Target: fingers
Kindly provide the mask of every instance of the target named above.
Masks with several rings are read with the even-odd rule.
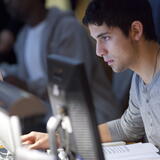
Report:
[[[29,149],[48,149],[49,147],[48,138],[48,134],[39,132],[29,132],[31,133],[21,136],[21,139],[24,145],[25,146]]]
[[[22,136],[21,135],[21,140],[22,142],[26,142],[27,144],[27,141],[33,141],[34,138],[30,133]]]
[[[21,136],[21,140],[23,144],[30,144],[35,143],[36,140],[38,135],[38,132],[32,132],[34,131],[31,132],[28,134]]]
[[[29,145],[28,144],[28,149],[44,149],[43,145],[43,141],[39,141],[41,140],[37,141],[33,144]]]
[[[36,142],[36,134],[33,132],[29,132],[31,133],[21,136],[21,140],[23,144],[23,146],[24,146],[29,149],[39,149],[37,148],[39,145],[39,141],[37,140]]]

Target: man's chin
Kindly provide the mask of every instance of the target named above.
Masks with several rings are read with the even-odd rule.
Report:
[[[118,73],[119,72],[115,67],[111,66],[109,67],[111,67],[113,72]]]
[[[125,71],[127,69],[125,69],[120,68],[122,69],[118,68],[111,67],[113,72],[117,73]]]

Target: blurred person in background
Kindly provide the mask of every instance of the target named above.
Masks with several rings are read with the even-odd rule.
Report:
[[[40,97],[45,100],[48,98],[46,89],[48,80],[47,77],[47,56],[50,54],[57,54],[62,55],[76,59],[84,62],[94,103],[98,123],[102,123],[119,117],[123,112],[124,108],[119,108],[117,104],[111,89],[111,86],[101,65],[99,64],[98,59],[95,54],[95,49],[85,30],[74,17],[70,12],[63,12],[56,8],[52,8],[48,10],[45,7],[45,0],[10,0],[7,6],[10,10],[10,13],[21,20],[25,23],[25,25],[19,34],[15,46],[15,50],[17,58],[18,64],[13,66],[1,66],[1,71],[2,69],[7,81],[13,84],[29,91]]]
[[[14,52],[13,47],[16,37],[17,34],[22,25],[20,21],[16,21],[18,20],[12,18],[8,13],[3,0],[1,0],[0,3],[0,20],[1,18],[0,25],[0,63],[6,62],[12,64],[12,63],[16,63],[16,60]]]

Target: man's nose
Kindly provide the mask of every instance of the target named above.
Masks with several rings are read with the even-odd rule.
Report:
[[[103,45],[102,44],[98,44],[97,42],[96,49],[96,55],[100,57],[104,57],[102,56],[104,55],[108,52],[107,51]]]

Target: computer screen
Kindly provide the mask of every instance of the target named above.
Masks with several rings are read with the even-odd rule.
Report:
[[[0,109],[0,131],[0,160],[22,160],[53,160],[53,157],[45,153],[38,151],[32,150],[32,151],[27,149],[23,147],[23,144],[21,144],[21,129],[19,120],[17,116],[9,116],[9,114],[1,108]]]
[[[52,55],[48,57],[48,75],[49,83],[48,87],[49,95],[53,112],[54,115],[61,114],[62,110],[67,111],[65,112],[69,117],[73,132],[69,137],[70,150],[82,157],[86,160],[104,160],[104,158],[96,123],[95,113],[89,86],[84,67],[83,63],[74,59],[73,59],[58,55]]]
[[[15,86],[6,82],[2,81],[0,81],[0,107],[7,111],[9,115],[15,115],[19,117],[21,122],[22,128],[22,133],[24,134],[28,133],[33,130],[36,131],[45,131],[46,129],[46,125],[44,120],[47,110],[47,108],[45,104],[41,99],[34,95]]]
[[[16,153],[16,149],[21,146],[20,139],[21,131],[18,117],[14,116],[10,117],[6,111],[4,111],[1,107],[0,110],[0,124],[1,128],[0,133],[0,144],[2,145],[9,151],[14,155]]]
[[[36,115],[45,114],[46,110],[44,105],[42,101],[37,97],[32,94],[17,87],[13,85],[3,81],[0,81],[0,103],[1,107],[2,107],[11,115],[17,115],[21,118],[31,117],[32,116]]]

